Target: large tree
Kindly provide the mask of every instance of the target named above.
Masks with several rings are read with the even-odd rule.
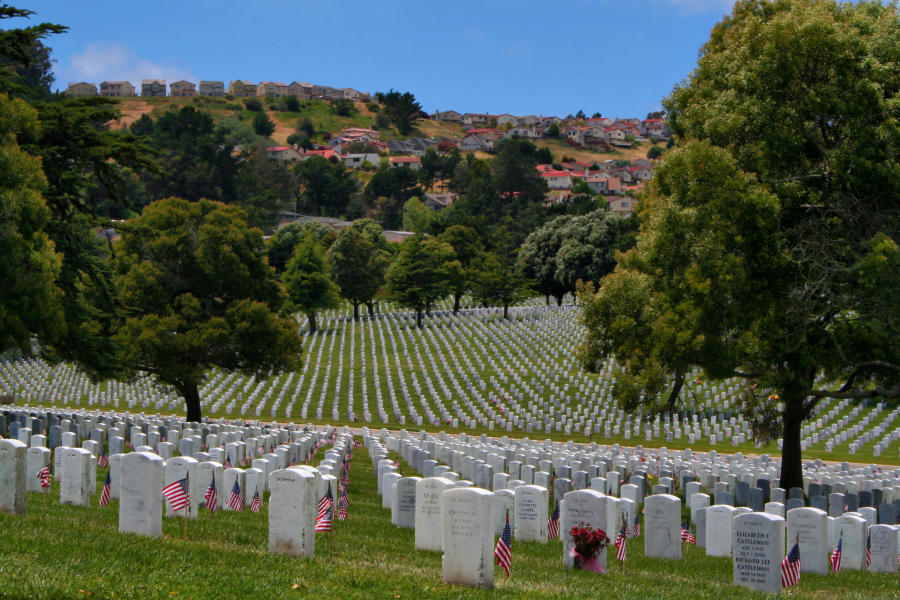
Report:
[[[895,5],[797,1],[736,3],[733,13],[714,28],[694,73],[663,103],[678,144],[664,156],[645,195],[638,244],[592,298],[587,296],[585,361],[590,368],[612,354],[626,367],[617,389],[630,406],[673,407],[677,393],[659,406],[657,396],[671,380],[677,389],[689,367],[700,366],[712,377],[738,376],[748,381],[741,405],[760,440],[783,438],[781,486],[802,486],[801,426],[823,399],[896,398],[900,392],[900,313],[897,309],[900,265],[900,160],[900,18]]]
[[[379,248],[355,227],[349,227],[342,230],[328,251],[327,256],[333,278],[339,287],[341,296],[352,304],[354,320],[359,320],[359,305],[363,303],[371,303],[384,284],[384,275],[390,262],[390,256],[387,251]]]
[[[413,309],[416,313],[417,326],[422,327],[423,313],[430,310],[434,302],[451,292],[451,281],[460,276],[462,269],[451,245],[434,238],[426,238],[421,234],[416,234],[403,242],[399,253],[386,273],[387,289],[390,297],[402,306]]]
[[[518,251],[514,243],[514,236],[503,227],[498,227],[493,233],[491,241],[492,249],[483,253],[472,263],[472,288],[475,298],[484,304],[503,307],[503,318],[507,319],[509,306],[527,297],[530,281],[523,276],[517,265]]]
[[[413,95],[409,92],[402,93],[392,89],[387,93],[381,93],[377,94],[377,98],[381,101],[385,108],[385,112],[388,116],[400,135],[408,135],[411,131],[420,117],[421,107]]]
[[[174,387],[185,399],[188,421],[201,420],[199,387],[212,366],[261,375],[273,370],[294,368],[300,363],[301,339],[295,319],[279,313],[285,303],[284,293],[266,262],[261,232],[247,227],[243,209],[206,200],[195,202],[172,198],[151,203],[124,231],[117,255],[117,288],[125,308],[125,317],[115,334],[118,361],[126,375],[143,371]]]
[[[453,248],[455,257],[460,262],[461,270],[453,273],[450,281],[452,293],[454,297],[454,315],[460,310],[461,297],[470,289],[473,272],[473,263],[483,253],[483,245],[476,231],[470,227],[462,225],[451,225],[438,236],[439,240],[448,244]]]
[[[294,251],[282,278],[286,290],[293,310],[301,311],[307,316],[310,334],[317,332],[316,314],[318,310],[339,306],[339,289],[330,277],[327,263],[324,257],[324,251],[312,233],[308,233]]]

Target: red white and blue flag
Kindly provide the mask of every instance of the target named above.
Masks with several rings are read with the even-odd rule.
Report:
[[[319,512],[317,515],[315,523],[315,532],[326,531],[330,532],[332,529],[333,511],[334,505],[330,484],[329,485],[326,493],[319,502]]]
[[[211,482],[206,491],[204,495],[206,502],[206,508],[212,511],[212,512],[216,512],[217,508],[217,495],[215,479],[215,474],[213,474],[211,478]]]
[[[841,570],[842,548],[842,536],[840,537],[838,545],[832,553],[830,559],[831,569],[833,573],[837,573]]]
[[[97,467],[104,468],[108,467],[108,458],[105,452],[103,446],[100,449],[100,454],[98,458]]]
[[[635,537],[639,537],[641,529],[640,528],[640,522],[639,517],[640,516],[636,515],[634,521],[632,529],[632,536]]]
[[[188,491],[187,478],[174,481],[162,489],[162,494],[170,504],[171,509],[174,511],[180,510],[189,504],[189,495]]]
[[[557,501],[553,512],[548,521],[548,539],[558,539],[560,535],[559,528],[560,512],[558,500]]]
[[[249,507],[250,511],[255,513],[259,513],[262,505],[262,500],[259,494],[258,489],[254,495]]]
[[[498,564],[505,572],[507,577],[510,577],[511,565],[511,532],[507,513],[505,524],[500,537],[495,548],[494,553]]]
[[[243,508],[243,495],[238,481],[236,479],[225,505],[233,510],[240,512]]]
[[[619,531],[614,544],[617,550],[616,554],[616,558],[624,564],[627,559],[627,536],[626,527],[623,522],[622,528]]]
[[[44,489],[50,486],[51,477],[51,472],[49,466],[44,466],[37,474],[37,478],[41,480],[41,485]]]
[[[105,482],[100,495],[98,506],[103,507],[108,505],[110,501],[111,491],[111,477],[109,471],[106,476]]]
[[[781,563],[782,573],[782,588],[790,587],[798,584],[800,580],[801,562],[800,558],[799,543],[795,543],[795,545]]]

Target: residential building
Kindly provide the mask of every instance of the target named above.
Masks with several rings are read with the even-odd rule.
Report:
[[[97,87],[94,83],[80,82],[75,83],[69,83],[65,92],[67,96],[74,97],[86,97],[98,95]]]
[[[185,80],[181,80],[170,84],[170,96],[175,97],[193,97],[197,95],[196,88],[196,84]]]
[[[288,87],[286,84],[279,82],[263,81],[258,84],[256,88],[256,97],[278,98],[285,97],[288,95]]]
[[[634,198],[629,196],[623,196],[619,197],[607,197],[607,199],[611,213],[626,216],[630,216],[636,207],[638,201]]]
[[[163,79],[143,79],[141,85],[141,97],[164,97],[167,95],[166,90],[166,81]]]
[[[236,97],[255,97],[256,95],[257,88],[256,84],[246,80],[232,80],[229,85],[229,94]]]
[[[297,162],[303,159],[302,149],[292,146],[272,146],[266,148],[266,153],[268,157],[276,160],[288,162]]]
[[[542,172],[541,175],[551,190],[570,189],[572,185],[571,173],[567,171],[551,170]]]
[[[309,83],[293,81],[292,83],[288,85],[288,95],[297,97],[300,99],[308,100],[313,98],[313,91],[314,87],[313,84]]]
[[[433,116],[434,120],[441,121],[456,123],[462,123],[463,118],[461,114],[455,111],[452,110],[448,111],[436,111]]]
[[[343,162],[346,167],[353,168],[361,168],[367,163],[373,166],[377,167],[381,159],[380,155],[375,153],[357,153],[355,154],[346,154],[343,158]]]
[[[487,114],[471,113],[466,113],[462,116],[463,124],[475,127],[485,127],[490,124],[491,116]]]
[[[134,86],[126,81],[105,81],[100,83],[100,96],[109,97],[132,97],[136,95]]]
[[[217,97],[221,97],[225,95],[225,87],[223,81],[200,81],[199,88],[199,96]]]
[[[399,156],[397,157],[390,157],[389,159],[392,167],[406,167],[418,171],[421,166],[421,158],[409,156]]]
[[[426,193],[424,202],[425,206],[434,211],[439,211],[444,209],[453,205],[457,198],[457,194],[447,192],[449,193]]]

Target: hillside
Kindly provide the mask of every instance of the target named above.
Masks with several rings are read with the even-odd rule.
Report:
[[[295,112],[274,110],[271,102],[267,102],[266,112],[276,128],[271,138],[275,144],[286,144],[289,136],[297,131],[299,121],[305,117],[311,119],[316,132],[312,140],[318,143],[324,142],[323,134],[349,127],[373,128],[376,116],[363,101],[354,103],[354,114],[348,117],[335,115],[329,102],[321,101],[303,101],[301,111]],[[117,128],[128,126],[145,114],[150,115],[168,108],[192,105],[209,112],[218,117],[235,116],[240,120],[250,122],[255,113],[243,107],[243,103],[236,99],[200,97],[194,98],[179,98],[175,97],[153,98],[134,97],[120,99],[122,116],[112,127]],[[634,148],[618,149],[607,153],[574,148],[559,139],[534,139],[536,146],[549,148],[557,160],[567,157],[586,162],[614,159],[629,160],[645,157],[650,146],[647,142],[637,144]],[[457,124],[422,119],[409,137],[444,137],[461,139],[464,135],[463,127]],[[393,127],[381,130],[381,138],[385,141],[401,138]]]

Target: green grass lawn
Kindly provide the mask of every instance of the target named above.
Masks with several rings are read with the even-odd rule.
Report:
[[[390,525],[390,511],[381,507],[367,451],[360,447],[355,453],[348,495],[351,502],[348,521],[335,521],[330,558],[326,533],[317,534],[315,559],[297,559],[267,554],[267,496],[261,514],[201,511],[201,519],[189,522],[187,540],[183,536],[183,519],[164,517],[162,539],[117,533],[118,501],[103,509],[96,508],[97,495],[91,508],[63,506],[58,503],[58,484],[53,483],[47,509],[41,494],[29,494],[27,516],[0,515],[0,599],[117,598],[494,598],[621,598],[714,599],[762,597],[758,593],[732,586],[732,560],[706,557],[701,549],[690,547],[681,561],[644,558],[643,539],[629,540],[627,571],[611,557],[609,576],[562,569],[562,543],[556,540],[545,545],[512,541],[512,578],[504,580],[499,570],[495,571],[496,589],[491,592],[441,583],[441,553],[414,551],[414,531]],[[844,571],[833,577],[803,575],[799,587],[788,592],[788,597],[818,599],[897,599],[898,576]],[[403,463],[400,471],[410,476],[412,470]],[[98,472],[98,490],[106,471]]]

